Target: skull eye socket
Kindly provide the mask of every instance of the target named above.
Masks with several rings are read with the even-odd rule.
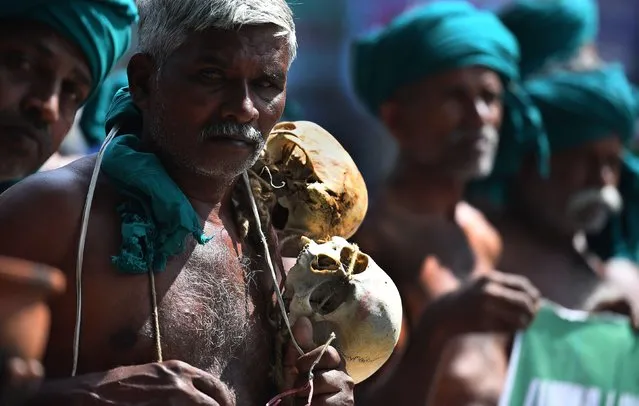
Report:
[[[335,311],[340,305],[346,301],[352,288],[349,284],[342,281],[330,281],[321,284],[314,290],[309,299],[311,307],[315,313],[322,315],[326,315]]]
[[[368,257],[360,252],[355,250],[350,247],[343,247],[340,253],[340,261],[346,268],[350,268],[352,265],[352,270],[351,275],[358,274],[365,271],[368,267]],[[353,259],[353,255],[355,255],[354,263],[351,265]]]
[[[333,258],[327,255],[323,254],[319,254],[314,261],[313,268],[320,270],[328,270],[335,271],[340,269],[340,264]]]

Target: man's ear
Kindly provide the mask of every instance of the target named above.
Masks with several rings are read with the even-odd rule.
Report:
[[[153,79],[157,71],[156,65],[150,54],[137,53],[132,56],[128,64],[127,71],[130,92],[135,104],[140,110],[144,111],[148,109],[150,93]]]

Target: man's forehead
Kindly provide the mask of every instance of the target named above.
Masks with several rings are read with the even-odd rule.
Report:
[[[231,30],[211,29],[192,34],[185,43],[184,49],[194,60],[207,60],[220,65],[231,65],[248,59],[265,64],[287,64],[289,56],[287,38],[283,35],[278,35],[281,29],[273,25],[253,25]]]
[[[91,86],[91,75],[86,58],[78,45],[58,32],[53,28],[43,23],[30,20],[16,20],[2,26],[0,30],[0,44],[8,45],[12,45],[18,48],[27,48],[36,52],[42,57],[53,60],[57,60],[66,59],[72,70],[79,80],[86,83],[87,86]]]

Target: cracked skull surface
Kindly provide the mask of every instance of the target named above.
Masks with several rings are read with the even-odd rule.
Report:
[[[258,199],[264,202],[269,200],[267,194],[272,193],[276,197],[268,204],[272,223],[278,231],[283,256],[297,256],[302,247],[300,236],[305,236],[316,241],[327,241],[333,236],[348,238],[354,234],[362,223],[368,207],[368,196],[363,177],[349,154],[333,136],[317,124],[307,121],[279,122],[270,134],[260,158],[253,168],[253,173],[259,177],[262,183]]]
[[[361,252],[356,244],[351,244],[341,237],[334,237],[329,241],[319,244],[311,240],[303,239],[306,244],[287,277],[284,296],[288,307],[290,323],[294,324],[299,317],[308,317],[313,324],[314,342],[320,344],[326,342],[332,331],[336,334],[335,346],[343,357],[347,372],[357,384],[366,379],[379,369],[389,358],[399,338],[402,319],[402,306],[399,292],[390,277],[367,255]]]

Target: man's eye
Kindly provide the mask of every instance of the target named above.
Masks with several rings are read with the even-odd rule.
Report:
[[[217,70],[210,69],[200,70],[199,75],[200,77],[205,80],[218,80],[222,78],[222,74]]]
[[[80,103],[84,100],[84,96],[79,86],[74,84],[68,83],[63,86],[63,93],[66,99],[76,104]]]
[[[3,60],[4,58],[5,63],[10,69],[18,71],[29,72],[33,67],[33,65],[26,55],[20,52],[10,52],[12,53],[5,54]]]
[[[256,81],[256,85],[259,87],[264,88],[271,88],[276,86],[270,81],[266,80],[261,80],[257,82]]]

